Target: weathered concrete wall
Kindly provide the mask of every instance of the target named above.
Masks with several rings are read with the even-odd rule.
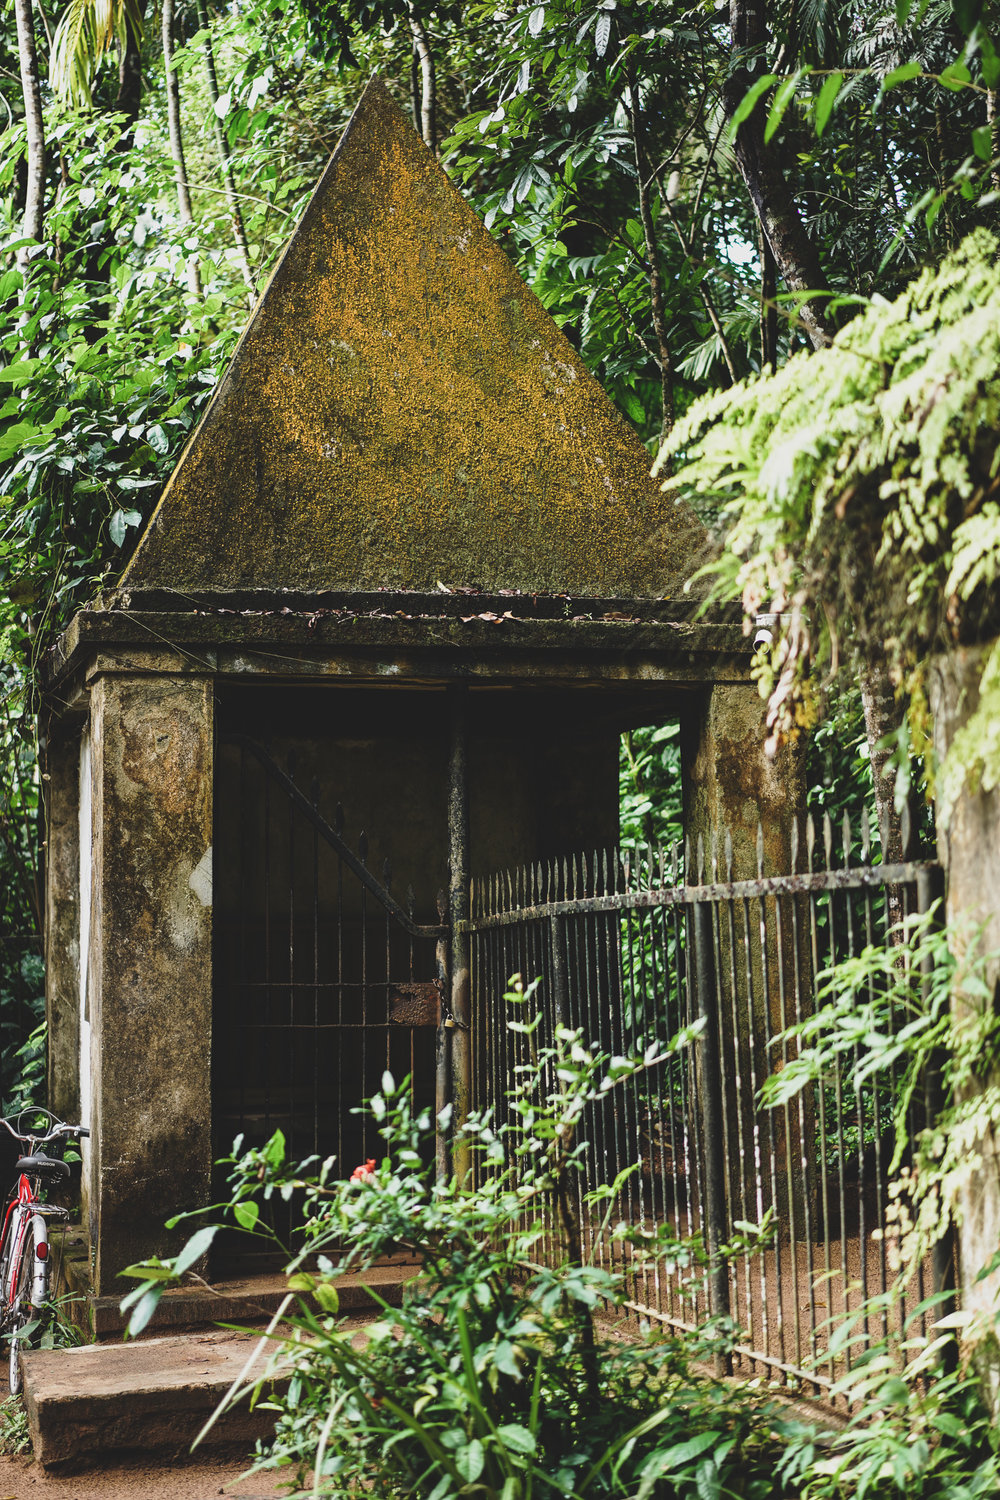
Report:
[[[183,454],[122,582],[129,588],[433,589],[444,584],[610,596],[677,594],[704,545],[701,523],[651,479],[649,453],[377,80],[368,87],[254,314],[197,430]]]
[[[965,790],[957,797],[948,825],[938,827],[938,855],[947,872],[946,920],[950,946],[960,959],[975,940],[982,955],[988,956],[987,980],[993,994],[988,1004],[995,1007],[1000,971],[1000,793]],[[956,1206],[962,1307],[978,1320],[967,1332],[996,1410],[1000,1410],[1000,1349],[996,1321],[1000,1303],[1000,1270],[978,1282],[979,1272],[991,1262],[1000,1244],[1000,1145],[995,1128],[985,1127]],[[956,734],[976,710],[984,650],[970,647],[935,660],[930,679],[936,757],[941,763]],[[955,996],[953,1017],[956,1028],[979,1028],[982,1013],[964,997]],[[968,1081],[965,1098],[974,1098],[980,1088],[1000,1088],[1000,1072],[992,1071],[976,1083]]]
[[[116,1291],[116,1274],[129,1262],[166,1250],[171,1242],[163,1227],[166,1217],[208,1201],[211,1157],[209,1122],[212,952],[211,857],[212,831],[213,709],[211,683],[203,678],[122,679],[104,676],[92,686],[93,870],[89,981],[92,1051],[94,1201],[90,1221],[97,1240],[95,1293]]]
[[[793,821],[804,811],[805,785],[801,750],[788,746],[771,760],[764,755],[764,704],[752,683],[718,684],[703,694],[700,710],[682,718],[681,741],[685,780],[685,825],[693,847],[700,833],[705,839],[707,864],[710,834],[732,831],[734,878],[753,878],[757,873],[757,824],[764,828],[764,875],[790,872],[790,832]]]
[[[46,924],[45,931],[46,1013],[48,1025],[48,1095],[50,1107],[64,1120],[78,1121],[80,1109],[79,1078],[80,1006],[79,726],[71,723],[49,738],[46,748]]]

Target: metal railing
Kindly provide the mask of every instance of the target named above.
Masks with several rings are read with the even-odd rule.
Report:
[[[815,976],[866,948],[890,945],[894,963],[909,969],[913,954],[890,928],[901,917],[930,908],[940,887],[940,870],[930,862],[872,865],[867,841],[853,858],[851,830],[845,825],[836,848],[829,819],[817,829],[810,819],[793,846],[788,875],[763,875],[763,834],[758,835],[754,878],[735,879],[732,843],[682,850],[607,850],[475,880],[469,922],[473,999],[473,1105],[504,1111],[504,1093],[527,1052],[524,1036],[508,1028],[503,997],[512,973],[535,980],[544,1036],[563,1023],[607,1053],[627,1055],[669,1045],[685,1028],[695,1027],[697,1038],[593,1108],[584,1132],[588,1142],[579,1209],[593,1257],[626,1278],[627,1304],[634,1316],[685,1328],[711,1315],[731,1317],[738,1328],[734,1362],[745,1371],[802,1383],[819,1394],[829,1389],[864,1349],[887,1337],[948,1273],[946,1246],[919,1272],[903,1297],[892,1299],[893,1245],[885,1234],[897,1070],[891,1068],[855,1083],[852,1054],[774,1109],[761,1106],[761,1085],[796,1058],[798,1043],[788,1032],[813,1012]],[[701,1244],[701,1265],[638,1258],[629,1242],[597,1237],[585,1203],[586,1189],[610,1183],[627,1167],[616,1216],[628,1224]],[[849,1341],[830,1332],[843,1319],[854,1319]]]

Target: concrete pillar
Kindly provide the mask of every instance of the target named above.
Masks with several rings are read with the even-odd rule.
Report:
[[[79,761],[81,719],[69,724],[50,727],[45,756],[46,900],[45,957],[48,1036],[48,1099],[51,1109],[64,1120],[74,1122],[79,1119],[80,967]]]
[[[972,790],[967,786],[955,797],[947,824],[938,818],[938,855],[947,872],[946,923],[950,946],[960,961],[973,940],[987,961],[986,978],[990,998],[973,1002],[965,995],[955,995],[952,1012],[955,1032],[982,1025],[981,1005],[995,1007],[1000,974],[1000,792]],[[979,1271],[992,1262],[1000,1241],[1000,1141],[996,1128],[986,1120],[978,1141],[969,1143],[969,1169],[960,1179],[954,1209],[958,1224],[959,1277],[963,1309],[975,1320],[965,1332],[995,1414],[1000,1410],[1000,1347],[996,1320],[1000,1299],[1000,1270],[979,1281]],[[956,650],[934,661],[929,681],[936,758],[940,766],[959,731],[967,724],[979,704],[979,683],[987,647]],[[972,1101],[978,1093],[1000,1088],[1000,1070],[993,1067],[980,1078],[964,1081],[962,1102]]]
[[[749,683],[718,683],[703,693],[698,711],[686,714],[680,722],[686,832],[694,845],[700,833],[706,839],[706,860],[710,835],[727,829],[732,833],[735,878],[753,878],[757,873],[756,843],[759,823],[764,832],[764,874],[770,875],[790,872],[790,833],[793,821],[803,813],[805,805],[804,759],[798,747],[784,747],[772,760],[765,757],[764,705],[755,686]]]
[[[211,680],[192,676],[120,677],[100,676],[91,687],[92,867],[88,992],[91,1033],[92,1233],[96,1236],[94,1294],[109,1295],[122,1287],[116,1274],[132,1261],[167,1252],[184,1239],[164,1232],[165,1218],[210,1201],[211,1121],[213,697]]]

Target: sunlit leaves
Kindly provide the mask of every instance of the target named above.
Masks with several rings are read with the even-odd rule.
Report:
[[[755,80],[733,112],[730,121],[730,132],[734,135],[741,124],[751,116],[759,100],[779,81],[776,74],[766,73]]]
[[[786,111],[794,97],[800,81],[808,69],[799,69],[792,75],[782,80],[775,92],[775,96],[770,109],[764,131],[765,144],[770,141],[778,129]]]
[[[825,78],[815,105],[814,122],[817,138],[822,135],[833,111],[844,80],[844,74],[838,71],[831,74]]]

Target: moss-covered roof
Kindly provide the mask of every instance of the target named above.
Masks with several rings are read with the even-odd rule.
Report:
[[[183,452],[122,582],[131,589],[433,589],[437,583],[613,596],[675,594],[703,545],[700,524],[649,478],[649,455],[378,81],[370,83],[254,313],[199,426]]]

